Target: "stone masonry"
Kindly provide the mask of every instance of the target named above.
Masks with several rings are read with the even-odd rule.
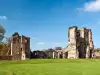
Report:
[[[43,55],[43,53],[47,56],[44,58],[54,58],[52,59],[57,58],[59,59],[62,58],[60,59],[65,58],[63,59],[67,58],[70,59],[85,58],[93,58],[93,54],[94,46],[92,38],[92,33],[91,29],[83,28],[82,27],[79,31],[77,26],[71,26],[73,27],[69,27],[68,34],[68,46],[65,48],[56,47],[55,49],[45,50],[39,53],[40,55],[38,56]]]
[[[78,27],[76,26],[71,26],[73,27],[69,27],[68,32],[68,46],[66,48],[56,47],[53,49],[52,48],[39,51],[40,50],[34,51],[32,52],[30,49],[30,37],[27,37],[23,35],[21,36],[17,33],[19,32],[16,32],[12,35],[8,41],[8,45],[9,47],[7,51],[6,56],[1,56],[0,59],[18,60],[24,60],[28,58],[36,58],[57,59],[57,58],[60,59],[64,58],[65,60],[65,58],[70,59],[85,58],[100,58],[100,50],[98,51],[97,49],[95,52],[94,48],[94,44],[92,38],[92,33],[91,29],[84,28],[78,29]]]
[[[23,36],[18,36],[20,35],[16,32],[15,32],[10,39],[10,48],[11,46],[10,51],[10,55],[13,56],[13,60],[25,60],[26,58],[30,58],[30,38],[22,35]]]
[[[74,27],[69,27],[68,34],[68,49],[67,47],[68,54],[68,58],[92,58],[92,55],[94,47],[92,38],[92,34],[91,29],[81,28],[82,29],[78,30],[77,26],[72,26]]]
[[[68,58],[78,58],[78,54],[77,45],[77,36],[76,38],[77,34],[77,27],[73,26],[74,27],[69,27],[68,36]]]
[[[22,36],[18,36],[20,35],[16,32],[14,33],[10,39],[9,43],[10,45],[10,49],[8,54],[13,57],[11,58],[14,60],[25,60],[26,58],[30,58],[30,56],[34,58],[51,58],[53,59],[58,58],[58,59],[62,58],[60,59],[65,58],[71,59],[84,58],[93,58],[94,46],[92,38],[92,33],[91,29],[83,28],[82,28],[78,30],[78,27],[76,26],[71,26],[73,27],[69,27],[68,32],[68,46],[65,48],[57,47],[54,49],[50,49],[39,51],[33,51],[30,55],[31,50],[30,52],[30,38],[23,35]]]

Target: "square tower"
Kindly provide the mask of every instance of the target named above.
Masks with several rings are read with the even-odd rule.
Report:
[[[91,29],[81,28],[79,31],[78,28],[75,26],[71,27],[69,27],[68,34],[68,49],[67,47],[68,53],[68,58],[89,58],[93,57],[93,51],[94,47],[92,38],[92,34]]]
[[[10,39],[10,47],[11,45],[10,51],[10,55],[13,56],[13,60],[25,60],[26,58],[30,58],[30,38],[22,35],[23,36],[18,36],[20,35],[16,32],[15,32]]]

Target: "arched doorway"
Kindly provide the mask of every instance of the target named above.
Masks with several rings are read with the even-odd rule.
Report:
[[[68,52],[63,53],[65,54],[65,58],[68,58]]]

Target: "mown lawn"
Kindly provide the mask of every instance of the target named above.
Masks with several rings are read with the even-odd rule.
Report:
[[[100,60],[98,59],[87,59],[89,60],[81,59],[74,60],[60,59],[36,59],[38,60],[34,59],[33,60],[17,61],[0,61],[0,75],[100,75]]]

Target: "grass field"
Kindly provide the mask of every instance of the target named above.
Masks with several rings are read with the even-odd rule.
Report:
[[[0,61],[0,75],[100,75],[100,60],[94,59],[96,60],[87,59],[89,60],[81,59],[74,60],[60,59],[53,59],[55,60],[51,59],[35,59],[31,60],[17,61]]]

